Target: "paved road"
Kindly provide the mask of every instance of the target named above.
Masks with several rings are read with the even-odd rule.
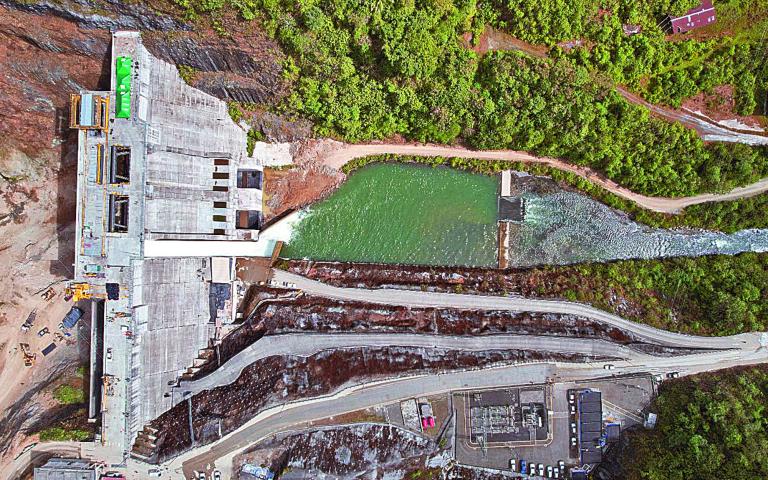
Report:
[[[638,194],[602,177],[596,172],[590,169],[573,165],[554,158],[535,156],[525,152],[509,150],[492,150],[472,151],[464,148],[425,144],[344,144],[339,148],[326,155],[323,160],[324,165],[338,169],[351,160],[371,155],[390,154],[420,156],[435,156],[468,158],[484,160],[503,160],[545,164],[554,168],[576,174],[605,189],[621,197],[628,199],[649,210],[666,213],[677,213],[688,206],[710,202],[727,201],[754,196],[768,191],[768,177],[748,186],[736,188],[724,194],[703,194],[690,197],[677,198],[653,197]],[[768,144],[768,137],[760,137],[765,139]]]
[[[651,356],[604,340],[580,338],[521,335],[465,336],[451,336],[416,334],[381,333],[375,334],[315,334],[299,333],[264,337],[236,355],[215,371],[196,381],[182,381],[178,390],[186,395],[193,395],[205,390],[234,382],[240,375],[243,369],[254,362],[267,357],[277,355],[288,355],[309,356],[324,350],[363,347],[407,347],[440,348],[453,350],[476,351],[525,349],[534,351],[579,354],[597,357],[609,357],[642,361]]]
[[[265,411],[237,430],[211,445],[197,448],[165,464],[172,470],[179,469],[189,478],[194,470],[201,470],[222,457],[230,458],[235,453],[273,434],[304,422],[338,415],[352,411],[424,395],[428,396],[456,390],[485,388],[543,382],[546,378],[558,382],[604,378],[607,372],[602,368],[602,364],[570,364],[548,363],[511,366],[473,371],[414,377],[400,378],[388,382],[349,388],[332,396],[312,399],[285,405]],[[685,375],[735,366],[768,362],[768,356],[763,348],[757,351],[722,351],[671,358],[652,357],[641,364],[636,364],[631,361],[616,362],[615,374],[654,373],[663,373],[671,370],[680,371]]]
[[[669,332],[646,325],[630,321],[587,305],[566,301],[534,299],[527,298],[427,292],[395,289],[380,289],[342,288],[332,286],[281,270],[274,270],[274,279],[279,282],[288,282],[296,284],[297,288],[311,294],[339,300],[358,301],[390,305],[399,305],[413,307],[432,307],[477,310],[504,310],[578,315],[611,325],[634,334],[645,341],[675,347],[722,349],[731,348],[753,350],[760,346],[761,339],[768,341],[762,333],[748,333],[725,337],[699,337]]]
[[[456,390],[542,382],[546,379],[559,382],[602,378],[607,374],[602,364],[550,363],[518,365],[424,376],[406,377],[347,388],[330,396],[310,399],[284,405],[263,412],[237,430],[211,445],[196,448],[164,465],[188,476],[195,470],[204,469],[223,457],[230,461],[232,455],[270,435],[300,423],[418,396],[430,395]],[[302,290],[315,294],[343,300],[355,300],[398,305],[485,309],[505,309],[578,314],[624,328],[646,339],[670,345],[719,349],[708,352],[676,357],[655,357],[631,352],[629,359],[615,362],[615,374],[657,373],[680,370],[684,375],[737,366],[768,362],[767,335],[758,333],[716,338],[687,336],[663,331],[631,322],[584,305],[568,302],[536,300],[513,297],[493,297],[383,289],[375,290],[333,287],[282,271],[275,271],[275,280],[295,283]],[[498,341],[514,341],[510,335]],[[555,347],[562,348],[554,338]]]
[[[0,471],[0,479],[15,480],[21,478],[22,475],[34,466],[38,466],[44,463],[49,458],[55,456],[67,456],[77,458],[81,457],[84,453],[81,448],[82,443],[76,442],[48,442],[38,444],[23,453],[22,453]]]
[[[678,122],[687,127],[694,129],[703,140],[736,143],[743,143],[751,145],[768,145],[768,137],[765,132],[747,131],[727,127],[694,112],[687,113],[662,106],[651,104],[638,95],[632,93],[621,87],[616,87],[617,92],[630,102],[644,107],[660,117],[672,122]]]

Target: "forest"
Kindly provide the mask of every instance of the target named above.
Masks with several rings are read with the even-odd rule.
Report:
[[[657,0],[646,2],[623,0],[540,0],[449,0],[376,2],[369,0],[322,2],[307,0],[174,0],[188,18],[210,23],[226,36],[223,17],[227,13],[255,23],[278,41],[286,56],[284,74],[293,84],[291,95],[274,109],[283,115],[307,118],[315,124],[315,134],[354,142],[400,135],[412,140],[444,143],[461,142],[473,147],[521,149],[559,157],[593,168],[625,186],[644,194],[678,196],[707,191],[722,191],[754,181],[768,172],[765,149],[704,144],[691,130],[651,117],[645,109],[630,104],[615,92],[615,85],[624,85],[652,101],[676,106],[684,98],[726,83],[734,87],[739,113],[762,113],[767,71],[765,34],[768,29],[768,0],[730,0],[717,3],[720,21],[701,38],[677,35],[670,39],[660,26],[665,14],[686,12],[697,0]],[[479,55],[467,47],[463,34],[476,41],[489,24],[523,40],[550,48],[550,59],[535,59],[513,51]],[[639,34],[627,36],[621,28],[628,24],[641,26]],[[568,50],[557,44],[569,40],[577,42]]]
[[[768,369],[762,366],[706,373],[662,383],[658,396],[651,409],[658,414],[658,424],[654,430],[638,430],[629,435],[631,449],[625,449],[621,461],[626,470],[627,480],[717,480],[725,478],[736,480],[750,480],[768,478],[768,417],[765,412],[768,401]]]

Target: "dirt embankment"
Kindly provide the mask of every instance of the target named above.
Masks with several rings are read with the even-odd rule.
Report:
[[[239,32],[225,40],[205,28],[191,34],[192,27],[174,18],[172,4],[164,2],[148,7],[140,3],[109,0],[70,0],[33,2],[0,0],[0,128],[0,276],[7,282],[0,292],[0,386],[0,421],[16,422],[16,412],[24,412],[25,421],[34,421],[44,410],[30,410],[20,403],[34,401],[29,395],[49,380],[59,361],[78,357],[67,353],[68,349],[76,352],[78,346],[62,344],[48,357],[42,357],[40,350],[51,342],[51,335],[40,338],[34,334],[46,325],[53,332],[71,305],[63,299],[64,282],[72,276],[76,190],[76,133],[69,130],[69,95],[83,89],[107,88],[109,84],[111,30],[126,29],[141,30],[157,56],[188,63],[198,61],[202,75],[199,86],[227,100],[237,98],[268,103],[279,100],[286,90],[279,76],[279,59],[272,44],[257,32]],[[39,356],[34,367],[24,369],[18,345],[21,341],[28,344]],[[18,328],[33,310],[36,314],[35,330],[23,335]],[[24,436],[16,435],[15,441],[21,442]]]
[[[478,369],[496,365],[548,359],[575,362],[592,360],[581,355],[571,354],[560,354],[523,350],[493,350],[482,352],[468,352],[439,349],[394,347],[390,348],[364,348],[324,351],[309,357],[275,356],[260,360],[247,367],[236,382],[202,392],[191,398],[194,435],[196,445],[208,444],[233,431],[267,408],[292,401],[326,395],[348,385],[411,374],[432,373],[466,369]],[[153,421],[138,437],[133,448],[134,452],[149,457],[150,461],[161,462],[192,447],[187,402],[182,402]]]
[[[758,130],[762,129],[761,120],[764,121],[766,117],[752,116],[741,116],[736,113],[736,103],[734,87],[730,85],[722,85],[713,88],[710,93],[702,92],[683,101],[681,109],[693,112],[699,112],[708,118],[717,121],[733,122],[732,128],[744,130],[747,129],[753,129]],[[731,126],[730,122],[725,124]]]
[[[438,448],[433,442],[419,435],[390,425],[370,424],[336,426],[312,430],[296,434],[282,434],[261,443],[254,449],[235,459],[235,470],[239,472],[244,464],[265,465],[276,473],[289,469],[292,477],[317,478],[321,475],[345,476],[350,475],[356,478],[382,478],[383,473],[397,471],[417,471]]]
[[[294,155],[293,166],[289,169],[282,170],[268,169],[266,173],[264,194],[265,198],[265,216],[267,220],[271,219],[293,210],[307,206],[327,196],[339,187],[347,176],[337,169],[325,164],[325,158],[330,154],[342,148],[345,144],[332,140],[324,140],[307,140],[298,144]]]
[[[520,334],[562,336],[582,338],[596,338],[627,345],[634,345],[639,343],[637,338],[616,328],[574,315],[561,315],[525,312],[460,310],[452,309],[418,308],[338,301],[307,295],[303,295],[293,300],[276,300],[262,303],[244,323],[226,336],[219,347],[219,356],[212,355],[191,378],[200,378],[212,372],[231,358],[266,335],[301,332],[310,333],[409,333],[455,335]]]
[[[527,268],[501,270],[497,269],[411,266],[331,262],[297,261],[286,261],[282,265],[288,271],[335,286],[344,287],[378,288],[391,287],[444,292],[502,295],[519,295],[531,298],[550,298],[567,299],[567,294],[578,274],[575,270],[579,267]],[[606,300],[615,314],[632,318],[642,318],[645,312],[642,305],[630,303],[620,295],[619,291],[612,291]],[[579,279],[588,282],[587,278]]]

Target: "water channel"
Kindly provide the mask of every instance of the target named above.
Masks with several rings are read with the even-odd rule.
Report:
[[[286,257],[326,260],[436,265],[497,266],[497,211],[498,177],[471,174],[450,169],[398,164],[378,164],[366,167],[352,174],[344,185],[327,199],[313,206],[296,228],[290,241],[281,254]],[[564,190],[550,179],[521,175],[513,177],[512,194],[525,200],[525,217],[521,223],[511,225],[508,246],[509,267],[516,267],[636,258],[650,258],[768,251],[768,230],[745,230],[728,235],[721,232],[654,229],[634,222],[626,215],[577,192]]]

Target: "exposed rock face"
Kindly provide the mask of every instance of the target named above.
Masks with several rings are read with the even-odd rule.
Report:
[[[281,54],[276,44],[261,33],[236,33],[228,38],[209,36],[204,37],[190,33],[178,33],[171,37],[165,35],[149,34],[144,36],[144,43],[151,52],[158,57],[171,63],[191,67],[195,72],[191,83],[196,87],[224,100],[265,105],[273,103],[287,93],[287,86],[281,76],[282,67],[280,66]]]
[[[141,30],[143,35],[152,39],[157,56],[198,68],[200,87],[226,100],[234,99],[259,103],[265,108],[282,98],[288,88],[282,84],[279,51],[273,42],[259,33],[233,33],[232,37],[222,38],[209,31],[191,33],[192,27],[156,9],[155,3],[117,0],[0,0],[0,193],[0,277],[6,282],[0,290],[0,379],[0,425],[17,425],[11,430],[24,433],[19,418],[31,425],[47,412],[43,408],[25,409],[25,402],[47,382],[56,366],[50,358],[40,359],[32,369],[24,369],[18,357],[7,356],[6,352],[19,344],[19,323],[35,309],[39,324],[50,321],[55,326],[72,304],[63,299],[64,281],[72,276],[76,187],[76,134],[69,129],[69,95],[83,89],[101,89],[109,86],[111,30],[124,29]],[[0,458],[25,441],[22,433],[9,438],[0,434]],[[63,359],[64,346],[55,355]]]
[[[143,30],[189,30],[191,27],[174,19],[170,16],[161,14],[140,3],[117,0],[74,0],[52,1],[47,0],[32,2],[21,0],[0,0],[0,5],[35,14],[54,16],[75,23],[84,28],[110,30],[122,29]]]

